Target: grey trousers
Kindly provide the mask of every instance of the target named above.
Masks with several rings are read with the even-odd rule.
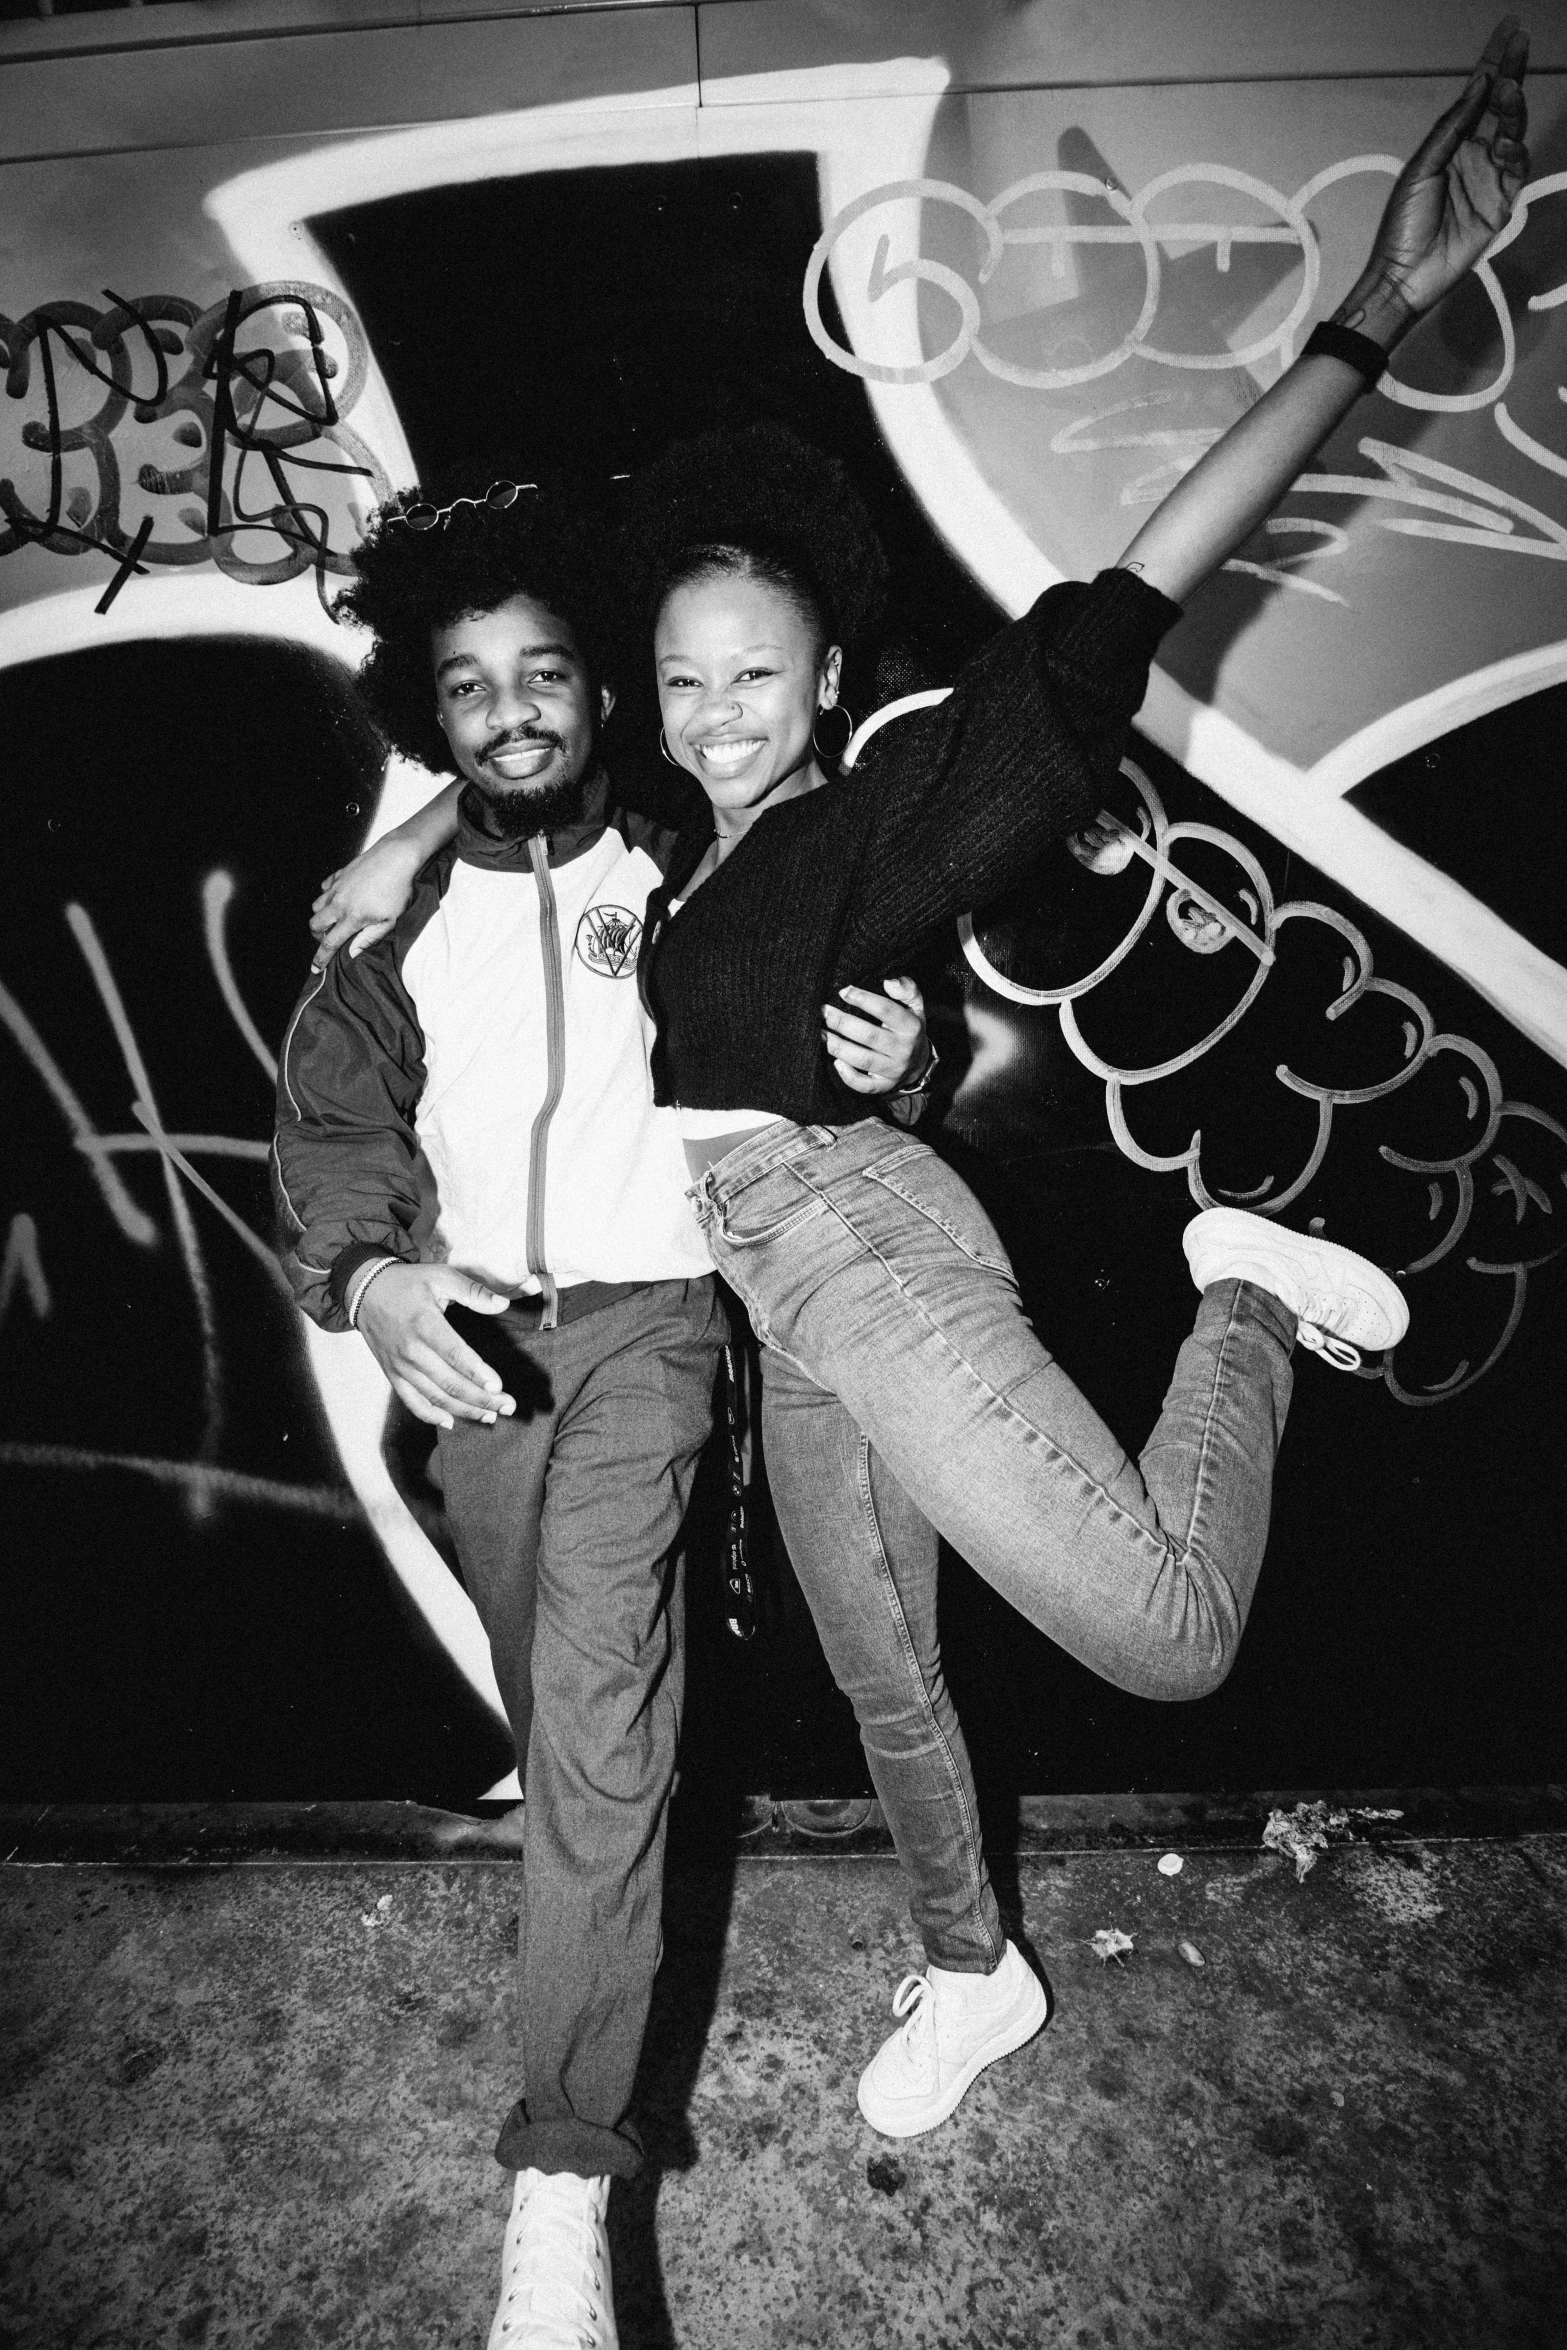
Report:
[[[714,1380],[728,1325],[711,1279],[653,1284],[548,1333],[515,1315],[462,1317],[463,1334],[505,1377],[519,1409],[492,1428],[463,1420],[439,1437],[447,1509],[466,1584],[484,1624],[514,1738],[526,1800],[519,1937],[522,1998],[521,2094],[503,2124],[495,2153],[506,2167],[634,2176],[643,2154],[628,2112],[658,1955],[665,1827],[683,1701],[683,1595],[675,1545],[711,1419]]]

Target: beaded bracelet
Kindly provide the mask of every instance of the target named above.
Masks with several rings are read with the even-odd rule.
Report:
[[[1331,356],[1355,368],[1364,378],[1368,388],[1376,384],[1388,366],[1390,354],[1368,336],[1335,322],[1328,321],[1316,325],[1304,346],[1301,356],[1322,355]]]
[[[391,1257],[384,1257],[374,1261],[356,1275],[346,1302],[347,1318],[352,1328],[358,1329],[358,1315],[366,1292],[375,1279],[383,1272],[401,1260]]]

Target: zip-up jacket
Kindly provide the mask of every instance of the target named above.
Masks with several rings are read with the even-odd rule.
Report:
[[[690,1179],[672,1111],[654,1107],[649,1066],[651,1027],[635,978],[646,898],[658,884],[671,836],[609,805],[602,775],[590,787],[584,821],[548,836],[496,841],[483,830],[476,794],[462,795],[457,838],[425,866],[394,929],[354,960],[342,952],[308,983],[288,1029],[280,1064],[272,1175],[288,1273],[300,1306],[327,1330],[347,1329],[345,1294],[356,1270],[375,1257],[448,1262],[504,1294],[542,1296],[551,1323],[559,1289],[576,1283],[694,1279],[712,1268],[684,1195]]]

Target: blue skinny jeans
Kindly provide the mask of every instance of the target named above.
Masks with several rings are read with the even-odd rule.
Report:
[[[1196,1699],[1219,1686],[1234,1660],[1267,1543],[1273,1465],[1291,1393],[1294,1316],[1271,1293],[1241,1281],[1204,1290],[1152,1436],[1134,1461],[1033,1332],[1001,1240],[966,1184],[925,1145],[871,1119],[843,1129],[772,1125],[703,1174],[690,1195],[717,1267],[746,1306],[764,1353],[764,1441],[779,1518],[833,1673],[854,1705],[871,1774],[913,1887],[912,1909],[931,1963],[961,1971],[993,1971],[1004,1943],[983,1858],[970,1762],[941,1667],[936,1621],[937,1533],[1036,1627],[1115,1686],[1156,1700]]]

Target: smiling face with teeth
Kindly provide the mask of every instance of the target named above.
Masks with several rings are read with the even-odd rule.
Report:
[[[820,711],[836,703],[841,655],[837,646],[821,647],[821,632],[795,598],[769,580],[738,570],[703,575],[672,588],[659,612],[655,634],[655,659],[665,740],[672,758],[697,778],[712,806],[719,839],[738,837],[767,807],[816,788],[826,780],[817,762],[811,734]]]
[[[503,831],[520,836],[570,818],[595,759],[598,729],[614,704],[611,688],[594,685],[571,623],[523,593],[489,611],[468,613],[430,632],[438,717],[458,770],[478,791]]]

